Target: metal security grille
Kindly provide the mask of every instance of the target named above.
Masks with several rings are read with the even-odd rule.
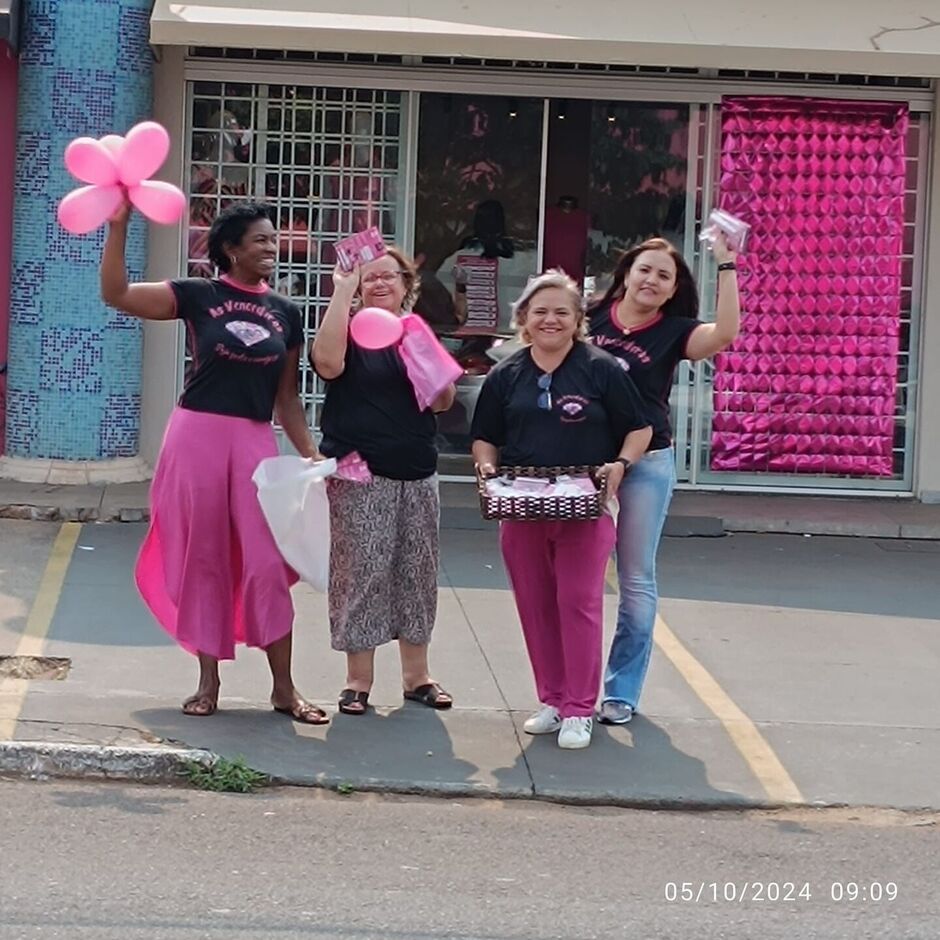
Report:
[[[281,242],[275,288],[293,299],[303,311],[307,338],[315,334],[331,293],[335,241],[367,226],[377,224],[388,241],[394,241],[399,230],[398,180],[401,142],[401,93],[391,91],[315,87],[305,85],[204,82],[188,83],[190,130],[188,137],[190,216],[186,255],[189,276],[213,274],[207,255],[207,231],[218,211],[239,200],[261,199],[275,206]],[[318,426],[323,388],[303,356],[299,391],[311,426]]]

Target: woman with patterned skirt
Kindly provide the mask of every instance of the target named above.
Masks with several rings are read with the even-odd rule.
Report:
[[[454,700],[429,674],[428,648],[436,616],[439,545],[439,509],[435,413],[449,409],[456,393],[452,384],[425,410],[420,409],[397,348],[365,350],[348,339],[352,309],[381,308],[398,316],[411,307],[417,295],[418,281],[414,263],[394,247],[386,254],[348,273],[338,268],[333,273],[334,293],[310,354],[315,370],[328,384],[321,422],[323,454],[338,458],[358,452],[372,473],[371,483],[332,478],[328,482],[331,531],[329,602],[332,647],[347,654],[347,680],[338,702],[341,713],[364,715],[374,679],[375,648],[394,640],[399,642],[404,697],[436,709],[450,708]]]

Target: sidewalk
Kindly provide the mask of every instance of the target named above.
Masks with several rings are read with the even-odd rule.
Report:
[[[924,504],[912,499],[878,498],[839,498],[816,496],[697,492],[678,490],[673,499],[666,531],[669,535],[718,536],[728,532],[778,533],[940,540],[940,504]],[[148,483],[80,485],[29,484],[0,479],[0,518],[64,521],[138,522],[149,518]],[[466,527],[480,522],[476,492],[471,484],[442,484],[443,523]]]
[[[290,784],[435,795],[543,799],[603,805],[728,808],[841,805],[940,810],[940,693],[935,679],[940,662],[935,543],[744,535],[715,539],[666,538],[660,558],[663,620],[640,713],[628,727],[598,727],[587,751],[561,751],[552,736],[529,738],[520,727],[535,705],[530,671],[496,543],[495,527],[466,517],[467,527],[444,526],[437,626],[431,651],[434,674],[456,698],[453,711],[437,713],[402,699],[394,644],[379,650],[372,712],[365,717],[335,715],[335,699],[344,682],[344,658],[329,648],[325,598],[301,584],[296,588],[295,675],[302,691],[334,715],[326,728],[297,725],[266,707],[269,679],[263,655],[248,649],[224,667],[220,712],[207,720],[183,717],[178,704],[194,690],[195,663],[156,626],[136,595],[131,572],[144,525],[84,525],[55,604],[45,592],[43,572],[61,527],[27,522],[0,522],[0,658],[21,646],[29,611],[54,608],[46,637],[32,651],[67,661],[64,679],[0,680],[0,723],[13,741],[0,744],[0,774],[117,776],[126,779],[171,779],[182,757],[244,757],[250,766]],[[608,639],[615,620],[616,595],[610,590],[605,601]]]

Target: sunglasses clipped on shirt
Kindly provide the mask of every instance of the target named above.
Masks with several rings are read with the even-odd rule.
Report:
[[[538,378],[537,383],[540,390],[537,400],[537,407],[542,410],[550,411],[553,406],[551,393],[552,373],[544,373]]]

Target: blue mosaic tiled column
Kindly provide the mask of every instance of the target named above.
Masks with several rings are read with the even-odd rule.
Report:
[[[104,230],[85,236],[72,236],[59,227],[55,213],[59,199],[79,184],[64,170],[63,151],[74,137],[124,133],[152,111],[152,57],[148,43],[151,0],[25,0],[25,32],[20,59],[7,410],[7,454],[15,457],[97,461],[138,454],[142,344],[141,323],[106,308],[99,298],[98,271]],[[138,220],[132,226],[127,257],[132,278],[141,276],[146,260],[146,230]]]

